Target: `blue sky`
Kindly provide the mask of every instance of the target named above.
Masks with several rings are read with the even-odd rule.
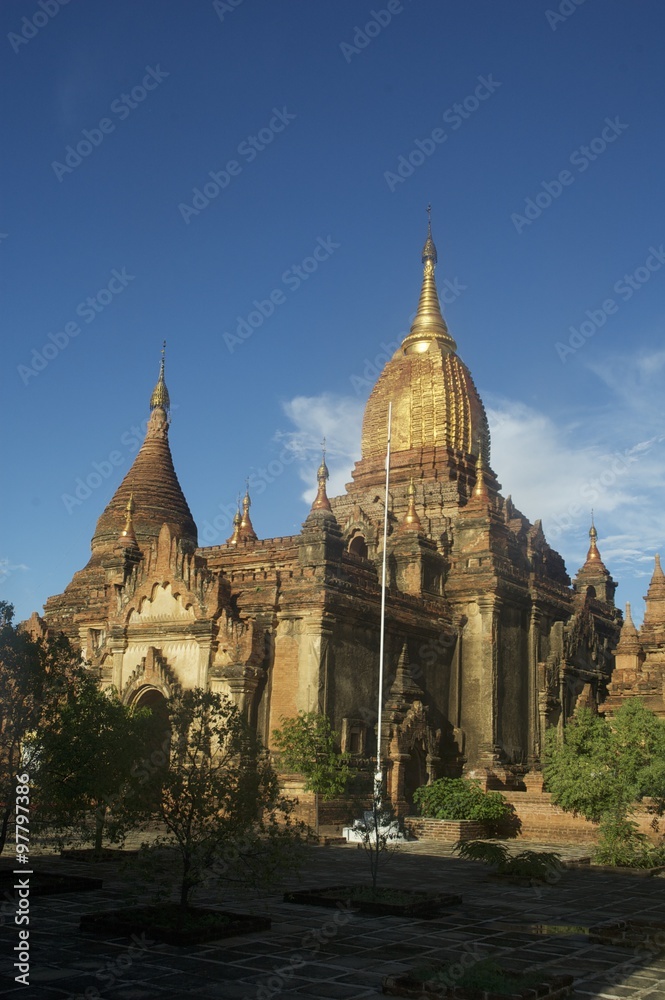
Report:
[[[24,618],[86,563],[96,520],[134,458],[166,337],[168,384],[173,404],[171,442],[177,471],[204,543],[225,540],[236,495],[251,476],[254,526],[262,538],[296,532],[307,513],[322,435],[327,435],[334,492],[340,492],[357,457],[363,405],[389,346],[400,341],[418,300],[427,203],[431,204],[446,319],[491,415],[493,464],[505,492],[532,521],[542,516],[546,534],[574,572],[584,559],[592,505],[604,560],[620,584],[616,601],[632,600],[638,619],[655,552],[665,547],[663,399],[665,282],[663,6],[657,0],[524,3],[492,0],[284,3],[273,0],[113,0],[3,0],[0,10],[0,83],[4,98],[0,222],[5,488],[2,495],[1,592]],[[81,502],[71,502],[81,481],[94,484]]]

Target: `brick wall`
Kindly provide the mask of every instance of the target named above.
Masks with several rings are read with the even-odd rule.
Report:
[[[513,806],[522,825],[518,835],[521,839],[545,842],[597,843],[599,836],[599,828],[597,823],[593,823],[567,812],[552,804],[550,794],[545,792],[504,792],[504,796]],[[638,824],[639,830],[655,842],[660,835],[651,827],[653,816],[642,809],[630,817]]]
[[[481,839],[487,837],[487,829],[484,823],[470,820],[466,821],[440,820],[418,817],[406,817],[404,823],[406,831],[417,839],[425,839],[452,843],[462,839]]]

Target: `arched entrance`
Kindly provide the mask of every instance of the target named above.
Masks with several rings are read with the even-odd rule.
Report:
[[[167,766],[171,742],[171,729],[166,698],[160,690],[150,687],[142,687],[136,694],[132,701],[132,706],[137,709],[150,709],[152,718],[138,771],[139,779],[147,782]]]
[[[424,740],[420,739],[414,742],[405,761],[404,778],[404,797],[412,814],[414,810],[413,795],[416,789],[428,783],[427,756]]]
[[[348,546],[348,551],[353,554],[365,559],[368,557],[368,549],[366,541],[363,535],[357,532],[352,538]]]

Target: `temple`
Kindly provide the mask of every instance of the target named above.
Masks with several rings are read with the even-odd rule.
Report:
[[[656,555],[653,573],[645,600],[645,612],[642,626],[638,631],[633,621],[630,604],[626,604],[626,614],[615,656],[615,667],[609,689],[609,696],[602,709],[606,715],[612,715],[627,697],[639,697],[645,705],[659,716],[665,719],[665,578],[660,561],[660,556]]]
[[[597,708],[607,700],[616,647],[618,668],[611,690],[638,690],[638,677],[662,689],[663,668],[650,667],[652,650],[662,645],[665,626],[665,578],[659,566],[650,587],[645,622],[639,637],[628,615],[619,641],[622,617],[614,603],[615,584],[602,561],[593,524],[588,557],[571,583],[561,556],[547,543],[539,520],[532,524],[503,493],[491,465],[490,432],[482,401],[441,312],[435,278],[437,254],[429,225],[422,254],[423,276],[417,311],[408,335],[381,373],[364,410],[361,457],[342,496],[328,497],[325,454],[319,467],[317,495],[298,535],[261,539],[259,509],[251,520],[249,491],[239,505],[230,539],[222,545],[199,547],[196,526],[176,474],[169,444],[169,403],[163,356],[144,443],[97,524],[90,559],[61,594],[48,599],[44,616],[47,626],[65,631],[98,670],[102,685],[115,687],[127,703],[156,705],[180,689],[201,686],[230,695],[269,745],[271,731],[300,710],[326,712],[341,735],[342,747],[362,763],[377,755],[378,664],[388,406],[393,404],[387,546],[386,653],[382,746],[390,798],[400,814],[410,809],[414,789],[434,777],[464,773],[507,787],[538,771],[544,730],[564,724],[582,703]]]

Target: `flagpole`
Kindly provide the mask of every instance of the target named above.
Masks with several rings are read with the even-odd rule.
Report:
[[[374,787],[374,797],[380,806],[383,777],[381,752],[382,730],[382,712],[384,665],[385,635],[386,576],[387,560],[387,548],[390,464],[391,432],[392,402],[390,402],[388,409],[388,420],[386,462],[386,478],[384,516],[383,545],[381,595],[380,630],[379,671],[377,741],[377,757]]]

